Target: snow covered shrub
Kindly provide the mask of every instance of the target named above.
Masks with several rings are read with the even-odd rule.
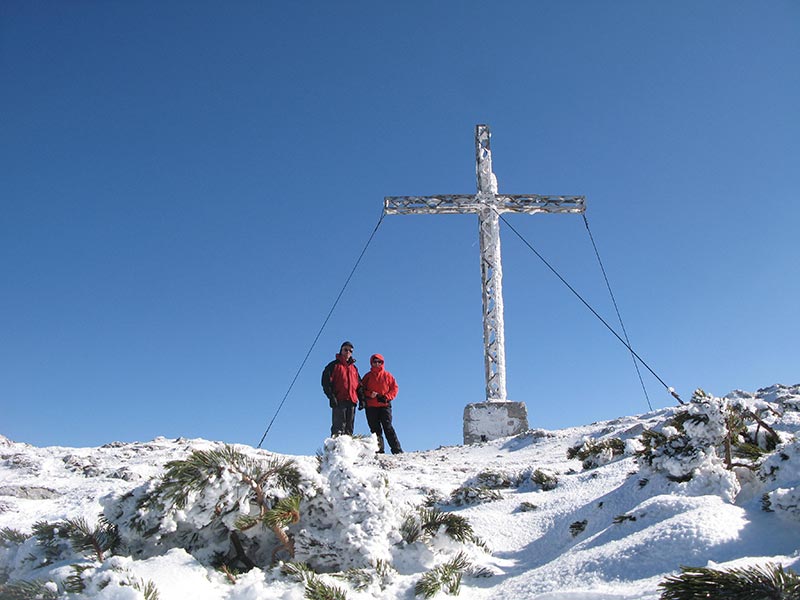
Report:
[[[119,525],[124,541],[135,555],[154,555],[175,547],[183,548],[207,564],[234,566],[237,562],[247,568],[271,562],[279,549],[292,555],[292,546],[284,528],[299,519],[299,500],[304,493],[313,493],[313,484],[303,480],[295,461],[278,458],[261,459],[249,456],[227,444],[210,450],[195,450],[187,458],[169,462],[161,479],[136,489],[117,503],[107,503],[106,514]]]
[[[678,411],[673,417],[662,424],[660,428],[644,431],[640,439],[642,445],[636,457],[640,465],[654,474],[661,474],[673,482],[688,482],[701,474],[719,484],[719,492],[733,501],[739,489],[734,475],[725,470],[730,467],[719,457],[718,448],[724,452],[726,440],[730,439],[729,428],[734,421],[727,400],[713,397],[700,390],[696,390],[689,404]],[[713,494],[715,490],[704,490]]]
[[[517,478],[508,473],[497,471],[487,470],[479,473],[476,477],[477,486],[492,489],[496,489],[509,488],[518,485]]]
[[[497,490],[483,486],[474,487],[467,486],[458,488],[452,492],[449,500],[449,504],[456,506],[479,504],[482,503],[502,499],[502,493]]]
[[[571,524],[569,529],[572,536],[575,537],[581,533],[585,530],[588,524],[588,520],[585,519],[580,521],[576,521]]]
[[[558,477],[553,473],[549,471],[540,469],[535,469],[531,475],[530,473],[530,482],[543,491],[550,491],[556,488],[558,484]]]
[[[718,494],[733,502],[743,483],[748,486],[754,479],[752,472],[758,470],[761,462],[766,461],[760,470],[762,479],[769,474],[764,468],[777,469],[774,452],[782,440],[781,436],[767,421],[781,415],[763,398],[742,392],[735,392],[723,398],[716,398],[698,389],[687,406],[680,407],[675,414],[658,428],[647,430],[640,436],[641,447],[637,453],[637,460],[646,472],[663,475],[672,482],[686,483],[685,491],[694,494]]]
[[[120,593],[119,590],[127,588],[140,592],[144,600],[159,600],[159,591],[153,582],[139,578],[125,569],[113,558],[101,564],[75,564],[54,569],[49,573],[51,580],[23,580],[13,581],[0,585],[0,600],[65,600],[72,597],[83,597],[96,596],[102,592],[106,598],[131,598],[129,594]]]
[[[340,571],[372,565],[379,560],[390,561],[392,544],[400,541],[399,529],[401,517],[389,498],[388,484],[383,471],[373,458],[378,448],[375,435],[365,438],[356,438],[345,436],[327,439],[320,460],[320,488],[317,494],[302,505],[302,527],[295,536],[295,556],[297,560],[306,562],[317,571]]]
[[[763,494],[762,501],[762,506],[766,509],[792,521],[800,522],[800,441],[795,441],[781,446],[765,460],[759,473],[770,489]]]
[[[658,585],[664,590],[661,595],[661,600],[693,600],[699,598],[713,598],[721,600],[740,600],[791,599],[800,598],[800,577],[790,569],[784,570],[781,565],[768,564],[763,567],[755,566],[725,570],[683,567],[681,575],[668,577]]]
[[[538,506],[530,502],[524,501],[518,506],[517,511],[520,512],[530,512],[538,509]]]
[[[586,438],[582,444],[569,448],[567,454],[567,459],[578,459],[582,461],[583,469],[587,470],[607,464],[615,458],[624,454],[626,449],[626,443],[618,438],[614,438],[598,441],[592,438]]]

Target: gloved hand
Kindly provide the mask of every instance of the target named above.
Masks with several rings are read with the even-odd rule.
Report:
[[[362,410],[364,409],[366,405],[366,401],[362,399],[359,399],[358,404],[358,410]]]
[[[337,406],[337,402],[335,398],[336,397],[329,397],[329,405],[331,408],[335,408]]]
[[[377,396],[378,403],[379,402],[383,404],[388,404],[389,401],[385,395],[381,394]]]

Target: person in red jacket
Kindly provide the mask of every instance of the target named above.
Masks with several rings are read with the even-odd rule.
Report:
[[[384,433],[394,455],[403,452],[392,423],[392,413],[391,402],[396,398],[398,391],[398,385],[393,375],[384,368],[384,357],[379,354],[375,354],[370,357],[371,370],[365,374],[361,382],[359,409],[366,405],[366,414],[369,427],[371,432],[376,434],[379,446],[379,453],[384,453]]]
[[[351,342],[344,341],[335,359],[326,366],[322,374],[322,388],[329,400],[329,404],[332,410],[331,436],[342,434],[352,435],[354,427],[355,408],[358,403],[358,391],[360,384],[360,379],[358,371],[355,365],[355,360],[352,356],[354,348]]]

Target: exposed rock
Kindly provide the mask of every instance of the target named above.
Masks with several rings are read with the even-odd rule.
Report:
[[[10,496],[23,499],[38,500],[57,498],[62,494],[49,488],[34,486],[2,486],[0,489],[0,496]]]

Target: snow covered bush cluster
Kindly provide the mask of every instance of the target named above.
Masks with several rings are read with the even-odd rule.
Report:
[[[797,455],[797,444],[791,431],[778,432],[771,424],[777,421],[791,425],[798,410],[797,395],[784,386],[774,386],[752,394],[736,391],[723,398],[714,397],[699,389],[695,391],[689,404],[675,409],[673,414],[657,426],[645,431],[640,438],[637,456],[641,474],[649,477],[662,476],[691,495],[711,494],[718,495],[730,502],[734,501],[744,485],[751,488],[762,483],[786,481],[792,487],[773,489],[764,493],[764,504],[791,514],[798,511],[797,485],[800,480],[800,462]]]
[[[264,580],[302,583],[306,597],[344,597],[349,586],[359,590],[371,587],[376,595],[393,580],[394,564],[401,564],[406,572],[431,573],[420,580],[424,594],[458,589],[463,575],[483,576],[487,574],[473,561],[488,552],[485,544],[475,536],[465,518],[433,508],[415,508],[392,500],[385,471],[375,459],[377,444],[375,436],[364,438],[343,436],[326,440],[323,453],[315,459],[297,461],[242,447],[214,444],[192,450],[186,457],[166,463],[160,476],[121,495],[109,494],[100,499],[104,511],[93,526],[80,519],[36,523],[31,536],[6,527],[0,534],[0,598],[65,598],[72,593],[92,593],[110,586],[136,590],[140,595],[118,597],[157,600],[159,590],[124,569],[130,563],[182,552],[234,584],[244,572],[262,573]],[[21,573],[46,574],[46,578],[23,579]],[[279,559],[285,561],[282,569],[275,566]]]
[[[253,457],[229,445],[207,449],[194,450],[187,458],[168,462],[162,477],[136,488],[121,498],[110,496],[103,500],[106,518],[118,525],[123,542],[131,554],[138,557],[155,556],[173,548],[183,548],[202,562],[217,567],[244,568],[259,564],[268,564],[276,551],[286,547],[286,539],[280,524],[279,510],[292,500],[296,503],[302,495],[313,495],[315,491],[313,473],[302,474],[293,461],[272,457],[265,460]]]
[[[626,446],[625,442],[618,438],[613,438],[599,441],[592,438],[587,438],[579,445],[571,447],[567,453],[567,458],[570,459],[576,458],[582,461],[583,468],[587,470],[595,468],[609,463],[618,457],[624,454],[626,450]]]

